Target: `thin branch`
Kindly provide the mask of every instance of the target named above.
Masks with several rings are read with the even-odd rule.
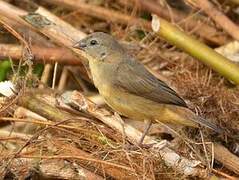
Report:
[[[127,25],[134,25],[143,26],[146,30],[151,30],[151,28],[148,21],[142,19],[127,15],[123,14],[119,12],[102,7],[90,4],[83,3],[82,1],[78,0],[44,0],[47,1],[47,2],[57,4],[57,5],[72,9],[77,10],[81,13],[108,21],[117,23],[121,23]],[[207,27],[200,27],[200,30],[196,31],[201,37],[203,37],[208,40],[217,44],[223,44],[225,43],[225,39],[222,35],[218,36],[214,36],[219,33],[213,28],[209,26],[203,25]],[[142,1],[140,0],[140,3],[142,3],[142,7],[161,16],[163,12],[158,5],[148,1]],[[191,20],[189,24],[188,24],[191,28],[195,28],[197,26],[201,24],[197,22],[191,23]],[[178,18],[181,16],[177,17],[177,18],[182,20],[182,18]],[[154,8],[151,7],[153,6]]]
[[[75,65],[80,65],[81,63],[77,57],[73,55],[70,51],[64,48],[53,48],[47,47],[31,46],[31,49],[35,59],[39,61],[41,61],[51,63],[57,62],[62,64]],[[7,58],[9,57],[13,59],[13,60],[17,60],[21,59],[23,48],[23,47],[19,45],[9,44],[0,44],[0,57],[3,58]]]
[[[20,154],[16,157],[21,158],[29,158],[46,159],[78,159],[87,161],[92,162],[100,163],[101,164],[115,167],[129,171],[132,171],[132,169],[128,167],[121,165],[105,161],[96,159],[95,158],[91,158],[83,156],[74,156],[68,155],[62,156],[58,155],[60,156],[42,156],[26,155]]]
[[[47,84],[50,77],[50,74],[52,70],[53,66],[52,64],[47,63],[46,65],[45,63],[44,69],[42,73],[41,80],[40,78],[41,84],[39,84],[39,88],[43,89],[45,84]]]
[[[192,4],[197,7],[202,9],[209,17],[213,19],[216,23],[220,25],[222,29],[223,29],[229,34],[236,40],[239,40],[239,27],[232,21],[222,12],[217,9],[210,1],[206,0],[199,0],[201,1],[195,0],[187,0],[190,2],[192,1]]]
[[[139,6],[142,9],[150,12],[164,18],[169,21],[173,18],[174,21],[179,25],[190,31],[191,30],[195,29],[196,26],[195,34],[198,34],[199,36],[204,38],[210,41],[221,45],[226,43],[228,38],[221,32],[216,29],[216,27],[213,27],[209,25],[204,22],[206,20],[202,20],[202,18],[192,17],[190,18],[184,13],[175,9],[171,9],[172,13],[168,11],[169,10],[161,5],[161,4],[151,0],[146,0],[148,1],[142,0],[132,0],[130,1],[135,1]],[[130,3],[127,1],[123,0],[120,2],[125,3]],[[53,0],[53,1],[57,1],[56,0]],[[58,1],[60,1],[61,0],[57,0]]]

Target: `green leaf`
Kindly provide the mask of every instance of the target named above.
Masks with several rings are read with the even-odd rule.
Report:
[[[11,62],[8,60],[1,60],[0,63],[0,81],[4,81],[6,78],[8,73],[11,69]]]
[[[37,75],[37,77],[40,77],[44,69],[44,65],[42,64],[37,64],[34,66],[33,73]]]

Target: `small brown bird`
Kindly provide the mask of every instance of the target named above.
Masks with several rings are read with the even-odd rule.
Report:
[[[99,92],[104,98],[107,104],[120,114],[133,119],[142,121],[147,120],[149,121],[148,125],[145,131],[145,135],[150,126],[152,121],[158,122],[178,124],[186,126],[197,127],[201,125],[205,126],[221,134],[222,130],[214,124],[194,114],[187,106],[184,100],[173,90],[165,83],[155,77],[141,64],[127,53],[125,49],[111,36],[105,33],[100,32],[96,32],[77,42],[74,46],[74,48],[80,49],[89,63],[89,67],[95,86],[98,88]]]

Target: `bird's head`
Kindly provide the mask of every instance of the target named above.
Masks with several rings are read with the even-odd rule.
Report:
[[[102,32],[96,32],[89,35],[75,44],[73,47],[82,50],[89,57],[91,57],[87,59],[90,61],[94,61],[110,63],[113,62],[118,61],[122,58],[119,57],[126,53],[125,52],[124,49],[112,36]]]

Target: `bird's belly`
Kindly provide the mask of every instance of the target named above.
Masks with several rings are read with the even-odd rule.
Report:
[[[107,104],[120,114],[133,119],[142,121],[147,119],[159,121],[166,123],[180,124],[190,126],[197,126],[196,124],[189,119],[186,118],[187,114],[192,112],[186,108],[182,108],[178,106],[162,104],[149,100],[143,97],[137,96],[123,91],[119,89],[112,89],[106,88],[103,92],[99,92],[104,98]]]
[[[110,106],[116,111],[120,114],[133,119],[138,120],[152,119],[153,115],[155,112],[152,111],[152,105],[149,104],[146,99],[140,97],[125,93],[119,92],[113,92],[110,97],[104,97],[108,105]]]

